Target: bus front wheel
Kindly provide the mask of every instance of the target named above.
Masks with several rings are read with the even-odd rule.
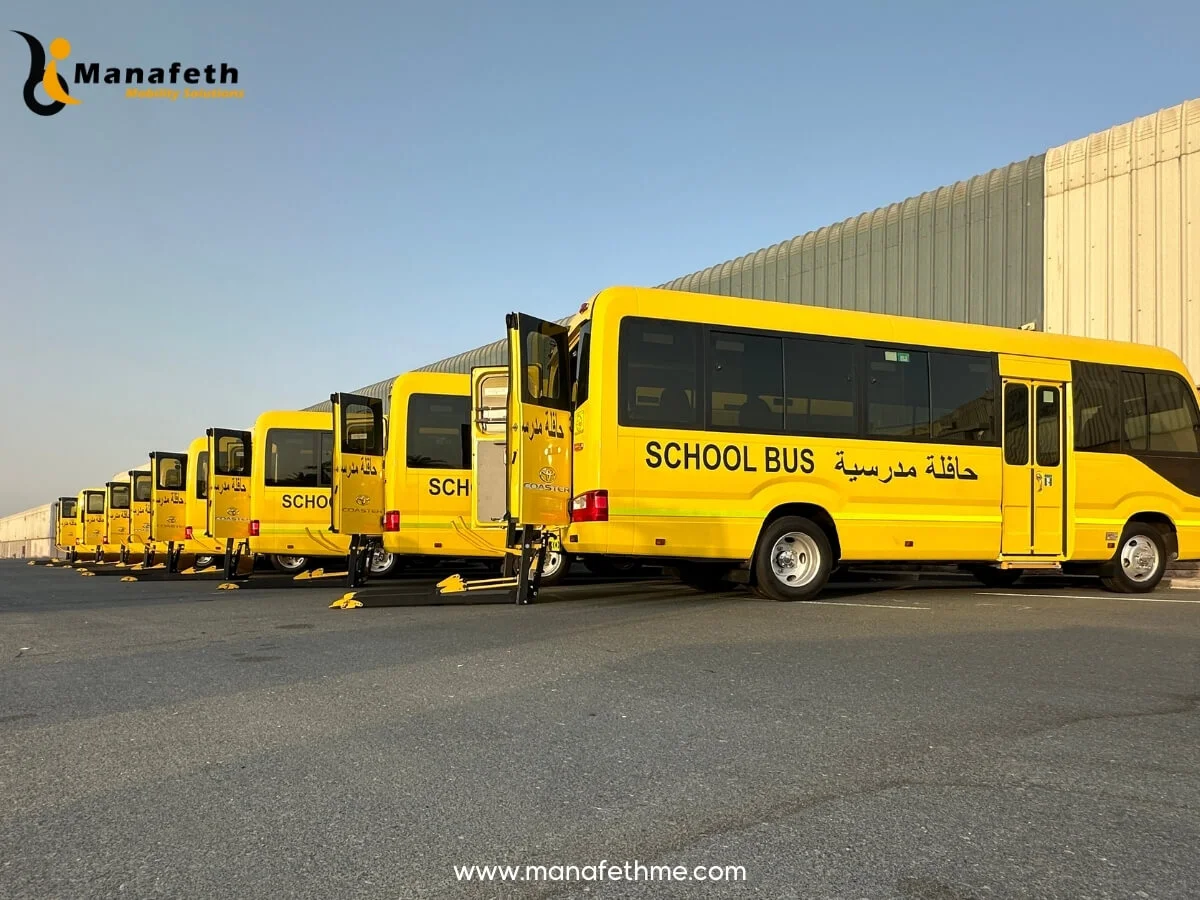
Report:
[[[828,536],[820,526],[805,517],[786,516],[773,521],[763,532],[754,565],[757,592],[777,601],[801,601],[814,599],[826,585],[833,567],[833,554]]]
[[[1153,525],[1134,522],[1127,525],[1112,560],[1111,573],[1100,578],[1104,587],[1111,591],[1125,593],[1144,593],[1152,591],[1160,582],[1165,572],[1167,555],[1166,547],[1161,532]]]

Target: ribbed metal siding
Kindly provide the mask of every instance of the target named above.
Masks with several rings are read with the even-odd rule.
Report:
[[[1047,331],[1160,345],[1180,354],[1195,380],[1200,381],[1200,100],[1193,100],[1047,151],[1046,169],[1046,235],[1045,310]]]
[[[347,392],[383,400],[385,415],[389,412],[391,389],[396,376],[394,376],[356,390]],[[327,399],[319,403],[305,408],[300,411],[323,412],[332,412],[331,402]]]
[[[1042,326],[1044,154],[837,223],[660,285],[670,289],[1018,328],[1029,322]]]

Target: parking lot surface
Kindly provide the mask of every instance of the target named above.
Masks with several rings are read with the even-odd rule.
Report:
[[[3,562],[0,587],[0,897],[651,897],[748,896],[782,898],[1180,898],[1200,896],[1199,593],[1175,590],[1139,597],[1049,581],[995,591],[965,580],[837,585],[817,603],[778,604],[741,592],[698,595],[664,578],[573,584],[544,593],[539,604],[428,605],[432,579],[397,579],[387,587],[396,604],[345,611],[327,609],[342,587],[264,579],[239,591],[217,592],[213,581],[138,582]],[[454,867],[493,864],[594,866],[599,862],[744,867],[744,882],[460,881]]]

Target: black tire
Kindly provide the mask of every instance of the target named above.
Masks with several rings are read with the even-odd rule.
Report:
[[[199,570],[216,564],[217,558],[215,555],[195,555],[193,563],[193,568]]]
[[[592,556],[584,559],[584,566],[594,575],[600,577],[616,577],[633,575],[639,572],[643,565],[640,559],[625,557],[614,557]]]
[[[986,586],[994,588],[1002,588],[1013,587],[1025,572],[1019,569],[1002,569],[990,566],[979,566],[971,569],[972,576]]]
[[[296,574],[304,570],[308,564],[308,559],[302,556],[280,555],[271,555],[269,558],[270,563],[275,570],[287,574]]]
[[[1167,562],[1166,544],[1160,530],[1154,525],[1132,521],[1126,526],[1112,558],[1110,574],[1101,577],[1102,586],[1111,591],[1121,593],[1148,593],[1156,588],[1165,573]]]
[[[829,538],[821,527],[807,518],[795,516],[786,516],[771,522],[762,533],[753,564],[756,591],[770,599],[786,602],[810,600],[818,596],[827,583],[835,562]],[[772,565],[776,559],[781,565]]]
[[[708,593],[730,590],[733,586],[728,577],[732,569],[728,564],[722,563],[692,562],[681,562],[671,567],[675,570],[677,576],[683,584],[697,591]]]

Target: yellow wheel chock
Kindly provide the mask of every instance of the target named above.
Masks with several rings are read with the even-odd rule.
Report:
[[[238,584],[231,582],[223,582],[217,586],[216,590],[239,590],[240,588]]]
[[[338,608],[339,609],[350,609],[361,608],[364,604],[360,601],[355,599],[357,592],[349,592],[330,604],[330,609]]]
[[[137,582],[138,580],[136,577],[127,575],[120,578],[120,582]]]

